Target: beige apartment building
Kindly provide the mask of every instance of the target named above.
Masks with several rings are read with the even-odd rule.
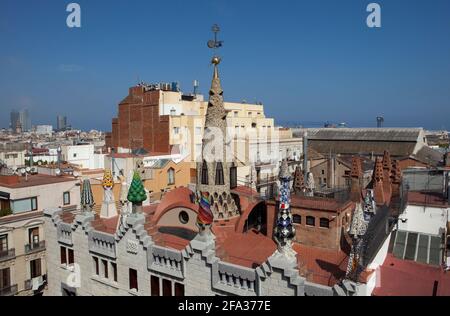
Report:
[[[45,289],[47,272],[46,265],[46,241],[44,229],[43,210],[58,205],[65,209],[75,209],[80,202],[80,193],[79,180],[74,178],[45,175],[38,174],[34,175],[18,176],[8,169],[3,168],[0,172],[0,296],[27,295],[41,295]]]
[[[0,160],[8,166],[11,167],[16,167],[23,166],[25,163],[26,150],[15,150],[13,151],[0,151]]]

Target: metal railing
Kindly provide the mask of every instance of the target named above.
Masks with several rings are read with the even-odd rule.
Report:
[[[18,292],[18,287],[16,283],[15,285],[11,285],[7,287],[0,289],[0,296],[13,296],[17,294]]]
[[[15,250],[13,247],[12,249],[4,250],[5,251],[0,251],[0,261],[4,261],[9,260],[15,258]]]
[[[24,283],[24,290],[27,291],[31,290],[32,288],[32,281],[30,278],[29,280],[25,280]]]
[[[41,251],[45,250],[45,241],[41,241],[37,243],[33,243],[25,245],[25,253],[29,253]]]
[[[33,279],[29,279],[24,281],[24,289],[25,291],[29,291],[32,290],[33,286]],[[43,275],[36,278],[42,278],[43,285],[45,285],[47,281],[47,274]]]

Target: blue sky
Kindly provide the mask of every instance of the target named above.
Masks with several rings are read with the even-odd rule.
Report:
[[[432,129],[450,128],[450,0],[400,0],[378,1],[382,8],[382,29],[369,29],[365,23],[367,16],[366,7],[371,1],[352,0],[276,1],[250,0],[222,0],[120,1],[90,0],[78,1],[82,10],[82,29],[69,29],[66,25],[66,6],[72,1],[54,0],[27,1],[17,0],[1,0],[0,8],[0,127],[8,127],[10,109],[30,108],[33,124],[55,124],[57,114],[66,114],[74,128],[110,130],[111,118],[116,116],[118,103],[127,95],[128,89],[140,79],[148,82],[179,81],[183,91],[190,92],[194,78],[200,81],[200,89],[204,94],[209,87],[212,69],[209,64],[211,53],[206,46],[206,41],[211,38],[211,25],[218,22],[223,30],[220,35],[223,41],[221,72],[226,101],[262,101],[267,115],[276,118],[277,122],[296,121],[303,123],[346,122],[351,126],[375,126],[375,116],[384,115],[387,126],[421,126]]]

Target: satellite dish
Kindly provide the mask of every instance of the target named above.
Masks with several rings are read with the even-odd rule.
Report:
[[[31,169],[32,168],[28,167],[25,169],[27,173],[30,173]]]
[[[80,175],[80,173],[76,171],[74,171],[73,174],[74,177],[79,177]]]
[[[13,166],[12,168],[13,172],[17,172],[18,168],[17,166]]]
[[[23,175],[27,174],[26,173],[26,171],[23,167],[21,170],[20,168],[20,173]]]
[[[60,169],[56,169],[55,172],[56,175],[59,176],[61,175],[61,170]]]

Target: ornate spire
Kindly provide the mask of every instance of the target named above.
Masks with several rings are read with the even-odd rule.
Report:
[[[197,199],[199,204],[205,206],[209,204],[204,213],[204,218],[199,218],[199,223],[203,223],[204,220],[209,221],[209,213],[212,213],[214,219],[226,219],[240,215],[239,211],[230,191],[230,169],[232,164],[230,150],[227,141],[227,113],[224,106],[223,91],[220,80],[218,66],[221,61],[220,57],[216,55],[216,49],[222,46],[223,41],[218,41],[217,35],[220,30],[218,26],[213,25],[214,39],[208,42],[208,47],[214,49],[215,53],[211,63],[215,66],[209,94],[209,99],[205,121],[205,129],[203,137],[202,150],[202,160],[197,163]]]
[[[81,196],[81,207],[83,212],[90,212],[94,211],[92,209],[95,203],[94,202],[91,186],[90,181],[89,179],[84,179],[86,180],[83,180]]]
[[[291,176],[288,171],[288,167],[287,160],[283,160],[280,170],[280,174],[279,177],[280,181],[279,204],[279,211],[275,229],[274,230],[274,238],[278,245],[278,253],[282,255],[291,261],[295,260],[296,254],[292,247],[292,240],[294,237],[296,232],[293,223],[293,218],[290,207],[291,198],[290,197],[290,186]]]
[[[303,193],[305,192],[306,188],[304,179],[304,175],[302,171],[300,166],[297,166],[294,176],[294,182],[293,187],[296,194]]]

